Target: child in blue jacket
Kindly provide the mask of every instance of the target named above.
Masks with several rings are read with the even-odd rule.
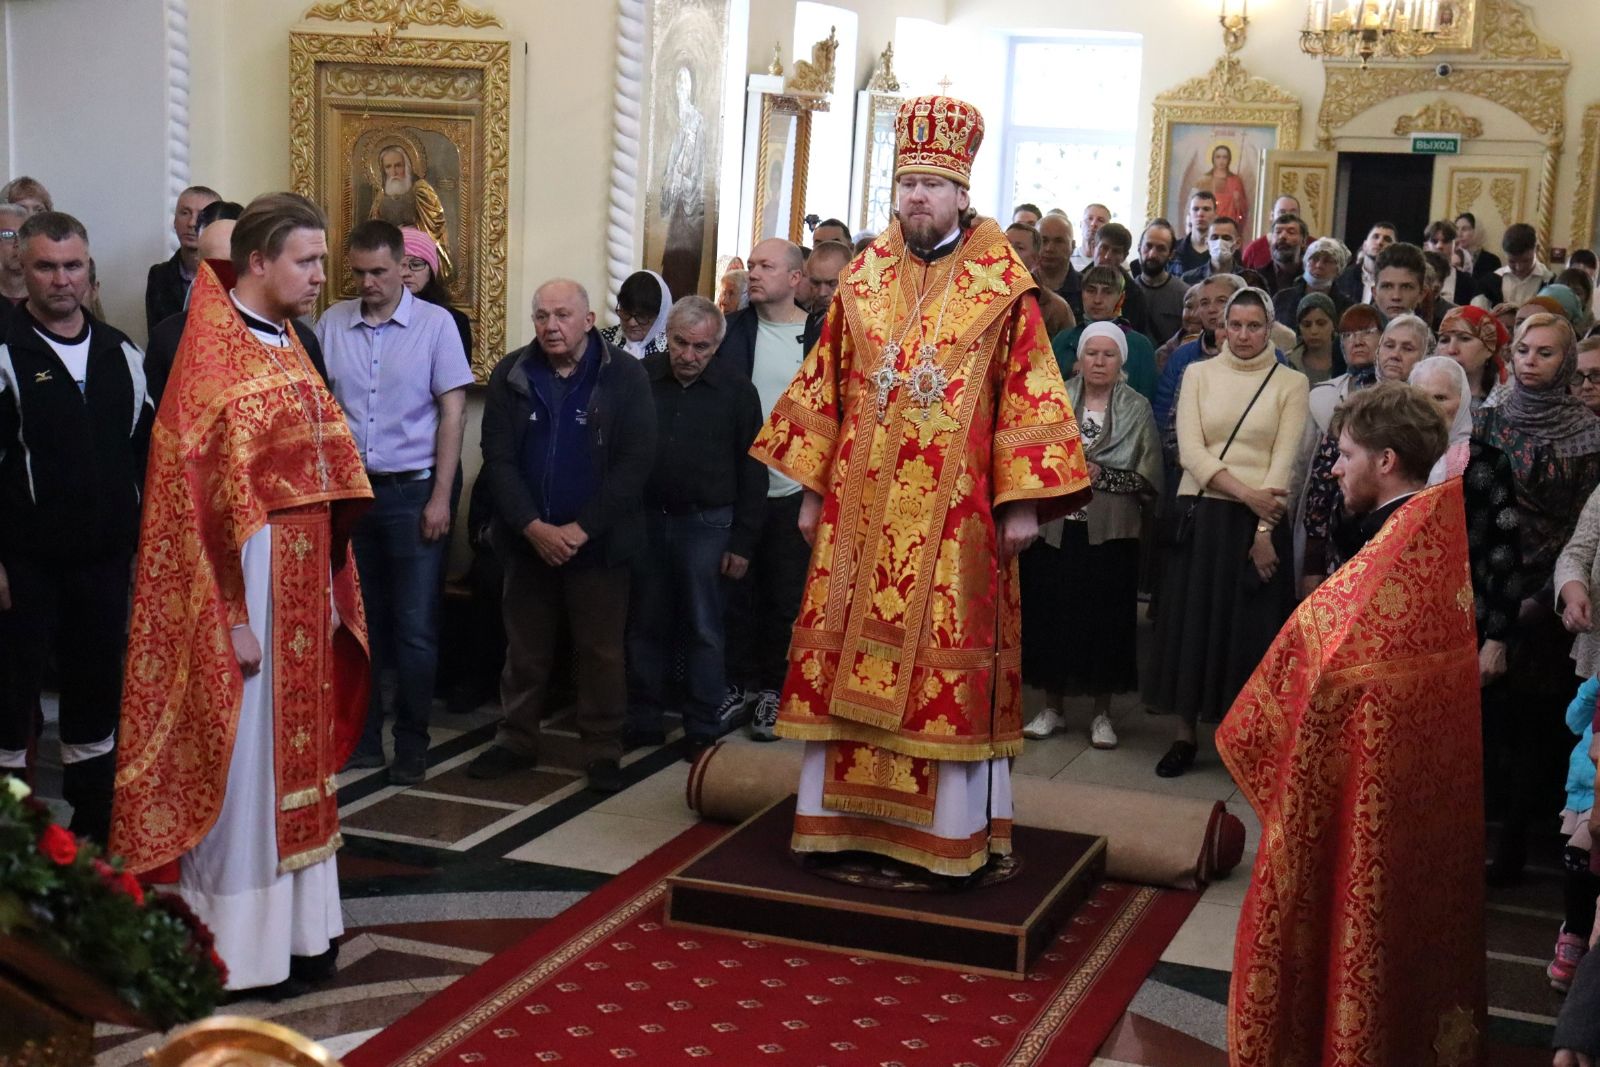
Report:
[[[1563,857],[1565,872],[1565,920],[1558,937],[1554,957],[1547,970],[1552,987],[1564,993],[1568,990],[1579,963],[1587,951],[1590,933],[1595,923],[1597,897],[1600,893],[1600,876],[1591,873],[1590,860],[1591,840],[1588,827],[1589,810],[1593,807],[1596,767],[1589,754],[1597,700],[1600,696],[1600,678],[1591,678],[1584,682],[1567,710],[1567,725],[1580,738],[1569,759],[1566,808],[1562,813],[1564,834],[1569,834]]]

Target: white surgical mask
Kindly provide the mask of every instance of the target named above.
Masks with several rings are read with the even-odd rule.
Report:
[[[1211,257],[1217,260],[1229,258],[1232,252],[1233,240],[1230,236],[1222,235],[1213,235],[1208,238],[1208,246]]]

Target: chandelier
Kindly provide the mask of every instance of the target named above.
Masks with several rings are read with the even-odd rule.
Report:
[[[1309,0],[1306,23],[1300,42],[1303,51],[1313,56],[1358,58],[1364,68],[1375,55],[1407,60],[1426,55],[1434,50],[1440,27],[1440,0]]]

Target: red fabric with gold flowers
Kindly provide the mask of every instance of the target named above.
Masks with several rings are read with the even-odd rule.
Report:
[[[818,741],[856,741],[922,759],[979,760],[1016,754],[1021,749],[1020,624],[1015,561],[999,564],[995,507],[1011,501],[1037,500],[1044,519],[1084,503],[1090,485],[1075,419],[1034,298],[1035,284],[991,219],[968,230],[955,251],[929,264],[908,253],[897,222],[845,269],[821,336],[752,448],[754,455],[825,498],[802,604],[794,631],[777,730],[781,736]],[[901,788],[886,794],[897,810],[921,806]],[[894,375],[880,411],[877,377]],[[937,372],[921,356],[928,342]]]
[[[1229,1014],[1229,1050],[1233,1067],[1460,1067],[1482,1063],[1485,1001],[1482,763],[1476,642],[1461,484],[1457,478],[1418,494],[1399,508],[1372,541],[1299,606],[1234,704],[1215,739],[1223,759],[1262,823],[1261,842],[1237,935]]]
[[[364,617],[348,533],[372,494],[357,449],[337,405],[299,346],[270,352],[245,325],[211,267],[203,264],[192,288],[187,323],[152,436],[124,685],[111,845],[131,871],[160,880],[176,877],[174,861],[209,833],[222,806],[244,683],[232,651],[230,628],[247,621],[241,560],[242,545],[268,522],[273,523],[273,630],[255,634],[275,660],[275,747],[280,870],[296,869],[330,856],[338,841],[333,777],[354,747],[365,715],[368,666]],[[329,569],[332,599],[343,625],[334,630],[329,609]]]

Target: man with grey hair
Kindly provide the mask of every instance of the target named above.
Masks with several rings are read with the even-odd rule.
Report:
[[[1277,322],[1292,329],[1296,329],[1299,303],[1307,295],[1314,292],[1326,295],[1334,302],[1337,318],[1350,306],[1348,295],[1333,286],[1334,281],[1344,270],[1350,258],[1349,250],[1339,241],[1330,237],[1322,237],[1312,241],[1306,248],[1303,260],[1301,278],[1294,284],[1280,290],[1274,294],[1274,317]]]
[[[692,760],[732,724],[719,720],[718,708],[725,696],[724,580],[743,581],[760,531],[768,486],[766,470],[748,451],[761,425],[761,404],[755,385],[729,365],[713,358],[725,332],[725,319],[713,303],[699,296],[686,296],[675,303],[666,322],[667,351],[644,359],[659,431],[655,464],[644,491],[647,556],[635,572],[628,645],[629,719],[624,741],[633,744],[663,744],[668,679],[675,646],[682,645],[687,672],[682,706],[686,759]]]
[[[468,766],[468,776],[488,779],[533,769],[538,761],[539,721],[545,713],[558,637],[565,622],[575,651],[578,694],[577,726],[590,789],[611,794],[624,786],[619,764],[626,703],[624,636],[628,607],[630,566],[645,544],[641,496],[653,462],[656,428],[649,381],[641,362],[600,338],[586,289],[574,280],[556,278],[539,287],[533,301],[534,340],[499,361],[486,387],[482,425],[483,468],[480,476],[489,479],[496,517],[490,536],[505,568],[503,608],[508,650],[501,684],[503,719],[496,741]]]

